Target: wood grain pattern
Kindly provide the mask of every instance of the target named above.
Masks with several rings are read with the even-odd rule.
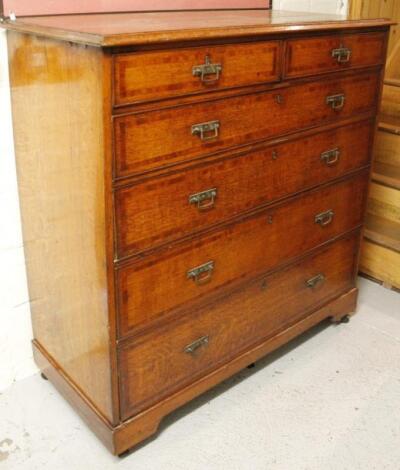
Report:
[[[143,52],[116,55],[115,60],[115,104],[120,105],[196,93],[277,81],[280,76],[280,41],[270,41],[230,45],[208,46],[161,51]],[[199,76],[193,76],[192,67],[204,64],[207,56],[212,64],[220,64],[222,68],[218,79],[215,74],[204,77],[206,81],[202,81]]]
[[[55,358],[68,376],[87,396],[102,415],[113,422],[111,395],[107,293],[107,275],[105,265],[105,198],[104,179],[102,59],[101,51],[30,36],[9,33],[8,37],[15,146],[24,241],[34,335],[35,339]]]
[[[205,165],[198,165],[170,175],[148,180],[140,184],[133,185],[115,192],[115,210],[117,241],[117,258],[121,258],[161,244],[165,244],[199,230],[221,223],[252,209],[283,197],[328,181],[368,164],[373,130],[372,124],[370,120],[295,140],[292,142],[265,148]],[[206,210],[199,209],[196,204],[189,204],[189,196],[213,188],[218,190],[214,205]],[[331,164],[321,158],[322,153],[338,148],[340,154],[336,163]]]
[[[211,234],[146,258],[117,271],[117,291],[119,307],[119,332],[121,337],[160,320],[167,312],[195,299],[199,300],[222,289],[255,277],[258,274],[273,268],[337,236],[358,226],[361,222],[367,184],[367,174],[364,170],[357,176],[326,188],[314,191],[287,203],[263,211],[256,215]],[[198,285],[191,279],[187,279],[187,271],[213,260],[215,267],[210,280],[207,284]],[[324,228],[315,223],[315,216],[327,210],[334,210],[333,221]],[[152,286],[152,295],[148,295],[148,286]]]
[[[285,73],[287,77],[295,77],[311,75],[353,68],[371,66],[384,63],[385,57],[384,57],[386,42],[384,33],[379,32],[377,33],[347,34],[343,34],[310,38],[289,40],[287,43],[286,56],[286,68]],[[332,51],[342,47],[350,49],[351,53],[349,61],[345,62],[340,62],[334,57],[332,57]]]
[[[370,186],[368,205],[368,212],[371,214],[383,217],[389,220],[400,223],[400,191],[383,185],[372,182]]]
[[[115,125],[115,175],[119,177],[136,174],[159,167],[193,159],[200,156],[215,153],[216,151],[270,138],[274,136],[312,127],[372,110],[376,105],[376,91],[379,79],[377,73],[368,73],[301,84],[294,84],[278,90],[223,99],[190,105],[116,117],[114,121]],[[191,127],[195,124],[218,120],[220,124],[219,135],[215,139],[203,141],[196,135],[191,135]],[[344,93],[346,99],[344,107],[339,110],[334,110],[325,102],[328,96]]]
[[[379,245],[368,240],[363,240],[360,265],[360,271],[393,287],[400,288],[400,253],[391,249]]]
[[[359,28],[379,28],[386,29],[395,22],[382,19],[345,20],[342,16],[300,12],[243,10],[239,11],[222,11],[165,12],[75,15],[67,15],[17,18],[19,20],[7,22],[0,26],[16,31],[70,41],[105,47],[118,46],[133,46],[151,44],[170,43],[174,41],[188,41],[224,38],[239,38],[243,37],[254,38],[271,34],[296,34],[309,32],[355,30]]]
[[[238,355],[246,349],[262,340],[275,334],[301,318],[308,311],[353,287],[354,255],[359,238],[358,234],[336,243],[328,249],[291,267],[253,283],[245,289],[241,289],[224,300],[212,305],[195,310],[191,316],[141,338],[121,349],[119,354],[121,366],[121,396],[122,414],[124,419],[156,402],[178,388],[193,381],[199,376]],[[200,347],[192,353],[185,352],[185,346],[204,336],[208,336],[208,343]],[[326,279],[313,288],[307,287],[307,281],[322,273]]]

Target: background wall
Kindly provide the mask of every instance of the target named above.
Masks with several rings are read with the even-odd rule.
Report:
[[[11,118],[5,33],[0,29],[0,391],[4,389],[14,381],[21,379],[36,372],[36,368],[33,362],[30,344],[30,340],[32,335],[22,242],[12,137]],[[345,14],[347,10],[347,0],[274,0],[274,9],[296,10]]]
[[[348,0],[273,0],[273,9],[277,9],[298,11],[319,12],[323,13],[342,14],[346,14],[348,6]]]
[[[25,266],[21,231],[13,145],[8,77],[6,37],[5,32],[0,29],[0,392],[14,381],[30,375],[36,371],[32,358],[30,343],[31,331],[30,314],[25,272]]]

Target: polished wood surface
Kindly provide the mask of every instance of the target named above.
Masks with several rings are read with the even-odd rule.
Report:
[[[237,11],[224,11],[161,12],[145,13],[123,13],[105,14],[22,17],[15,21],[10,21],[1,26],[17,31],[46,36],[68,41],[81,42],[86,44],[104,46],[115,46],[153,44],[163,42],[239,37],[247,36],[253,38],[257,36],[276,33],[290,33],[384,27],[394,23],[389,20],[377,19],[347,20],[341,16],[316,13],[294,12],[275,10],[269,11],[243,10]]]
[[[352,288],[354,284],[354,260],[353,255],[359,238],[357,234],[352,237],[336,243],[321,253],[309,258],[294,266],[259,280],[231,295],[216,304],[206,305],[181,321],[170,324],[165,327],[124,346],[120,351],[122,401],[122,415],[124,419],[156,402],[178,388],[193,381],[199,376],[238,355],[251,346],[287,327],[303,316],[310,309]],[[186,347],[206,335],[207,343],[199,345],[198,349],[190,353],[185,351]],[[321,274],[326,278],[312,287],[306,286],[308,281]]]
[[[225,149],[267,139],[278,135],[309,128],[373,110],[376,105],[376,89],[378,85],[379,77],[375,72],[310,82],[303,84],[293,84],[277,90],[221,99],[185,106],[175,107],[115,117],[115,173],[117,177],[127,176],[155,168],[193,159]],[[197,135],[192,135],[191,131],[192,125],[218,120],[220,126],[216,137],[209,140],[203,140]],[[327,102],[327,97],[344,93],[345,103],[341,109],[333,109]],[[210,138],[214,133],[210,132],[205,137]]]
[[[250,278],[262,272],[273,268],[337,236],[358,226],[362,221],[361,215],[368,181],[365,170],[357,176],[321,190],[314,191],[289,203],[270,208],[231,226],[173,249],[165,250],[118,271],[117,279],[119,306],[119,331],[121,336],[125,336],[134,330],[152,323],[171,310],[193,299],[200,299],[213,292]],[[187,279],[187,271],[211,261],[215,264],[211,272],[209,282],[199,285],[192,279]],[[315,216],[329,210],[334,212],[333,220],[323,227],[315,222]],[[147,287],[152,284],[152,296],[147,295]],[[233,252],[236,259],[232,263]]]
[[[107,275],[105,267],[105,207],[103,145],[102,70],[101,51],[10,32],[8,38],[15,147],[26,263],[28,276],[34,337],[60,365],[68,376],[88,397],[101,414],[113,421],[110,381],[111,367],[110,361],[107,298]],[[36,61],[33,67],[32,56]]]
[[[327,317],[336,322],[354,310],[357,294],[355,282],[370,170],[370,157],[390,21],[383,20],[341,21],[337,17],[281,12],[202,12],[189,15],[183,12],[22,18],[5,24],[9,33],[18,170],[34,328],[34,355],[39,366],[112,452],[118,454],[155,433],[163,416]],[[332,65],[332,47],[350,44],[352,49],[348,64]],[[361,37],[368,44],[369,56],[360,49]]]
[[[370,149],[372,134],[371,120],[337,128],[279,145],[270,146],[231,158],[220,160],[207,165],[198,165],[170,175],[156,178],[118,190],[115,194],[115,202],[117,234],[117,257],[123,257],[161,244],[165,244],[183,236],[225,221],[290,194],[310,188],[355,170],[369,163]],[[198,207],[198,204],[190,204],[189,196],[213,189],[217,190],[215,200],[211,197]]]
[[[287,54],[285,75],[289,77],[296,77],[305,76],[353,68],[371,66],[383,63],[384,59],[385,42],[385,34],[381,32],[379,33],[345,34],[339,35],[323,36],[315,38],[297,39],[288,41],[287,46]],[[342,62],[332,55],[333,50],[340,48],[346,48],[350,50],[350,55],[348,60]]]
[[[187,48],[177,50],[170,50],[138,53],[122,54],[115,57],[115,104],[120,105],[183,95],[237,87],[277,81],[280,76],[280,64],[281,42],[277,41],[270,41],[240,44]],[[207,56],[211,63],[220,65],[221,71],[203,76],[193,75],[193,67],[205,65]]]

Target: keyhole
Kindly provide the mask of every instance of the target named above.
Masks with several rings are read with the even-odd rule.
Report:
[[[266,280],[263,280],[261,284],[261,289],[264,290],[266,289],[268,285]]]
[[[272,158],[273,160],[277,160],[278,156],[278,152],[275,150],[273,151],[272,152]]]
[[[275,99],[278,104],[282,104],[283,102],[283,96],[281,94],[277,94],[276,96],[275,94]]]
[[[268,217],[268,224],[272,224],[273,222],[273,217],[274,216],[270,215]]]

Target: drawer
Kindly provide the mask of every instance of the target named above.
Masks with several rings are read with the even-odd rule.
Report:
[[[384,63],[385,55],[385,33],[374,33],[348,34],[323,36],[301,39],[288,40],[286,51],[286,65],[285,76],[292,78],[296,77],[312,75],[320,73],[330,72],[352,68],[372,66]]]
[[[115,134],[115,168],[116,178],[131,175],[190,160],[219,151],[303,129],[315,127],[328,122],[370,111],[376,106],[379,76],[375,73],[348,76],[343,78],[316,81],[303,84],[292,84],[278,90],[257,93],[215,100],[208,102],[121,116],[114,118]]]
[[[278,81],[280,74],[281,41],[269,41],[240,44],[195,47],[162,51],[122,54],[115,56],[114,61],[115,104],[120,105],[206,92],[261,83]]]
[[[169,312],[190,302],[232,286],[277,266],[361,224],[365,197],[368,180],[368,172],[364,171],[355,177],[327,187],[310,192],[303,196],[264,211],[210,234],[148,256],[144,259],[116,269],[117,287],[119,335],[124,336],[160,320]]]
[[[117,248],[117,258],[142,251],[150,247],[170,242],[183,236],[228,220],[238,214],[274,200],[322,183],[368,164],[373,127],[370,120],[310,136],[287,143],[259,150],[213,163],[196,167],[167,176],[156,178],[116,191],[115,196],[115,209]]]
[[[288,268],[253,282],[246,287],[219,301],[202,307],[194,311],[188,316],[149,334],[138,338],[132,343],[122,347],[119,351],[122,417],[125,419],[156,402],[237,356],[246,350],[289,326],[319,307],[324,303],[354,287],[355,255],[358,250],[359,233],[334,243],[318,253]]]

